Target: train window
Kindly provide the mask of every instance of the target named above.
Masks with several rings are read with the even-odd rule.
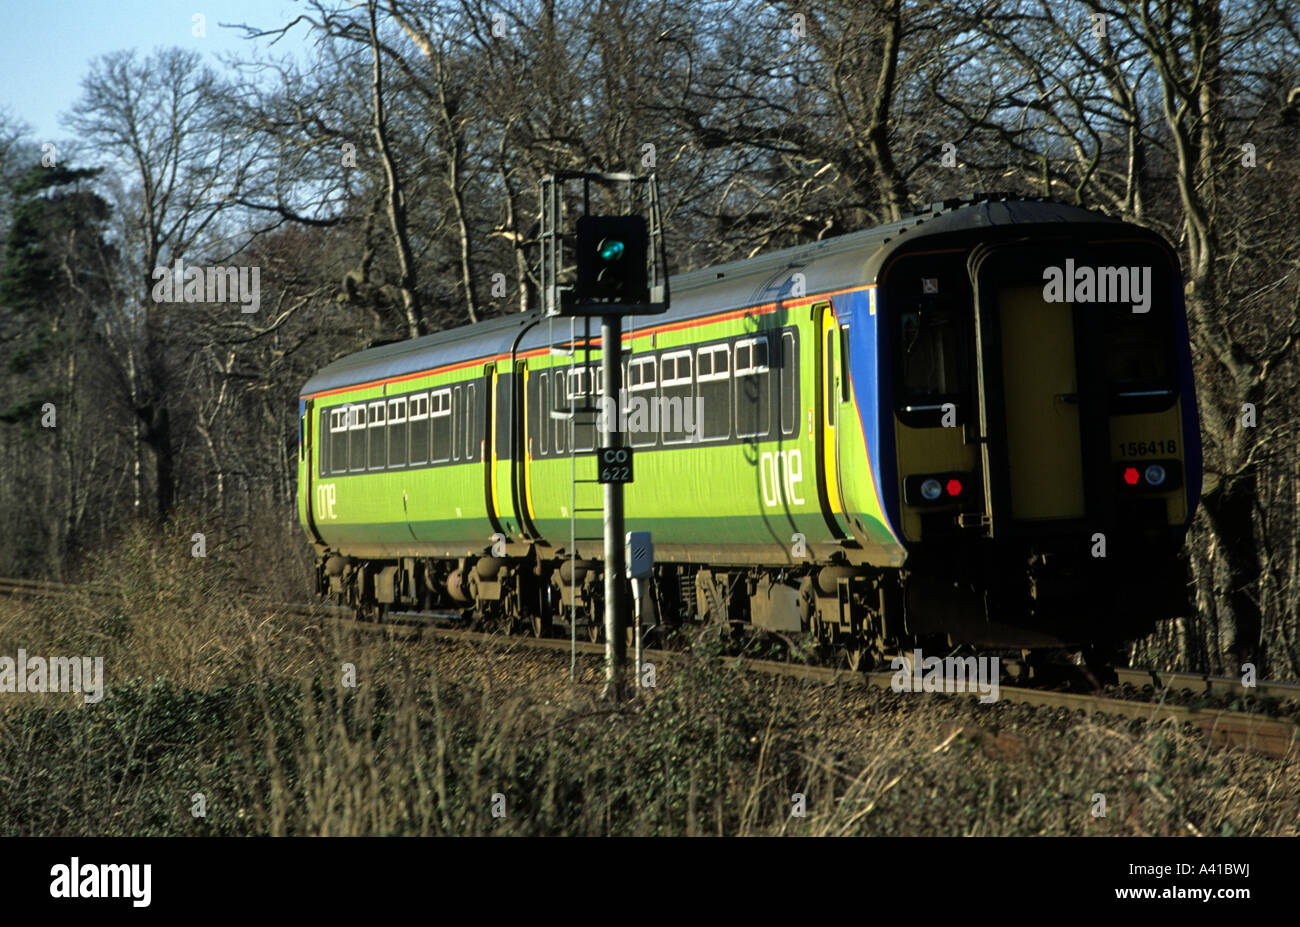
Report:
[[[451,390],[445,388],[430,393],[430,408],[431,462],[438,463],[448,461],[451,457]]]
[[[691,441],[698,433],[692,394],[692,351],[685,350],[664,354],[660,363],[661,402],[659,406],[660,433],[665,444],[679,444]]]
[[[595,450],[596,432],[596,405],[592,393],[593,385],[599,387],[598,369],[594,365],[570,366],[562,371],[556,371],[555,384],[555,395],[556,451],[563,454],[570,443],[575,452]]]
[[[409,428],[409,448],[408,461],[412,466],[427,463],[429,459],[429,396],[425,392],[410,396],[408,404]]]
[[[700,348],[697,352],[697,395],[699,400],[696,411],[702,418],[697,425],[702,440],[721,440],[729,437],[731,428],[731,395],[730,351],[727,344]]]
[[[452,386],[451,413],[451,433],[452,437],[451,460],[456,461],[461,460],[461,452],[464,445],[465,413],[462,386]]]
[[[908,401],[950,396],[963,392],[964,384],[962,374],[962,342],[960,322],[952,310],[942,307],[925,306],[901,315],[901,334],[900,351],[902,366],[902,385]]]
[[[538,400],[535,405],[536,413],[533,417],[536,421],[539,440],[537,451],[540,457],[549,455],[550,443],[549,439],[550,433],[549,399],[550,393],[550,373],[541,373],[538,378]]]
[[[770,430],[770,368],[766,336],[737,342],[735,349],[736,407],[736,436],[750,438],[767,436]]]
[[[569,407],[569,400],[565,386],[566,380],[565,371],[556,369],[552,382],[552,398],[550,402],[552,408],[551,421],[553,425],[554,445],[557,454],[567,453],[570,424]]]
[[[319,433],[314,442],[317,450],[318,466],[318,475],[324,477],[330,472],[328,459],[330,446],[329,417],[328,412],[322,411],[318,413]],[[310,461],[306,454],[304,446],[300,443],[300,455],[308,460],[308,466],[310,466]],[[306,422],[310,423],[310,411]]]
[[[367,410],[369,453],[368,469],[383,469],[387,458],[385,421],[386,417],[386,404],[383,400],[369,403]]]
[[[573,426],[573,447],[575,452],[591,451],[595,449],[596,429],[596,414],[590,411],[577,413]]]
[[[488,374],[484,387],[485,430],[492,439],[498,458],[509,458],[513,452],[512,436],[516,427],[514,403],[515,393],[514,387],[515,377],[503,369],[494,374]]]
[[[569,373],[569,385],[576,390],[572,398],[575,411],[572,423],[572,447],[575,452],[590,451],[595,449],[596,437],[596,414],[591,409],[595,403],[590,392],[596,379],[596,369],[592,367],[583,367]]]
[[[407,401],[404,396],[388,400],[387,409],[388,435],[388,466],[393,468],[405,466],[407,462]]]
[[[1169,339],[1163,336],[1164,323],[1160,316],[1153,313],[1141,314],[1133,313],[1128,305],[1107,306],[1106,319],[1106,366],[1108,380],[1112,387],[1122,392],[1169,386]]]
[[[582,405],[581,399],[589,395],[590,377],[590,370],[586,367],[578,367],[568,371],[567,376],[568,392],[565,399],[572,398],[575,405]]]
[[[840,401],[846,403],[849,399],[850,384],[849,371],[849,362],[850,358],[849,345],[849,325],[843,325],[840,329],[840,352],[839,356],[840,366]]]
[[[330,443],[330,472],[335,473],[347,472],[348,464],[348,406],[340,406],[329,409]]]
[[[658,429],[652,418],[657,384],[657,362],[654,356],[632,358],[629,363],[627,381],[627,387],[629,443],[634,447],[652,446],[657,442]],[[633,406],[633,400],[637,400],[637,405]],[[633,415],[636,408],[638,414]]]
[[[349,424],[349,471],[363,471],[366,467],[367,444],[366,439],[366,421],[364,405],[357,404],[348,407]]]
[[[629,361],[628,370],[628,390],[640,390],[648,388],[654,388],[657,382],[656,359],[652,356],[635,358]]]
[[[320,439],[321,445],[320,470],[321,476],[327,476],[337,471],[340,462],[335,458],[336,436],[333,428],[335,421],[333,409],[322,414],[322,426]],[[346,447],[344,443],[344,452],[346,455]]]
[[[791,436],[796,434],[799,426],[798,415],[798,356],[795,349],[794,333],[787,331],[782,333],[781,349],[777,364],[779,372],[781,432],[783,436]]]
[[[825,374],[824,402],[827,427],[835,427],[837,404],[834,385],[835,366],[834,353],[836,340],[833,328],[825,333],[825,351],[823,359]]]
[[[474,427],[478,420],[478,384],[466,384],[465,389],[465,460],[478,460],[478,450],[481,446],[481,439],[478,435],[478,429]]]

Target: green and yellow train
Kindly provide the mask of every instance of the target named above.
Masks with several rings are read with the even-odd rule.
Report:
[[[626,487],[626,529],[652,531],[656,556],[652,598],[660,621],[740,621],[846,648],[854,658],[924,639],[1000,648],[1103,647],[1139,636],[1187,607],[1183,539],[1200,494],[1200,445],[1179,265],[1167,242],[1145,229],[1082,209],[1038,200],[949,201],[894,224],[673,277],[671,309],[624,333],[619,426],[634,454],[635,481]],[[600,344],[577,323],[522,314],[357,353],[325,367],[302,388],[298,507],[301,521],[318,554],[318,591],[373,617],[398,607],[470,608],[543,633],[573,612],[594,639],[601,625],[601,496],[595,483]]]

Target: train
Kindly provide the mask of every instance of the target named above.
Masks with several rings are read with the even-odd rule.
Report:
[[[1188,610],[1188,565],[1183,542],[1201,494],[1201,446],[1181,273],[1176,253],[1158,233],[1080,206],[1003,195],[943,201],[901,221],[673,276],[668,312],[627,320],[620,383],[607,390],[600,372],[600,340],[583,321],[522,313],[361,351],[327,365],[306,382],[299,397],[298,517],[315,552],[317,593],[377,621],[391,610],[449,608],[528,633],[603,633],[602,516],[596,461],[603,396],[619,396],[617,424],[634,459],[634,480],[625,487],[625,528],[652,533],[655,557],[649,599],[656,628],[715,623],[808,640],[846,655],[854,667],[906,645],[1110,653]]]

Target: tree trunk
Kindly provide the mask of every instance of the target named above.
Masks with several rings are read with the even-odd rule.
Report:
[[[373,0],[369,5],[370,33],[373,58],[372,83],[373,129],[379,155],[383,164],[388,188],[388,212],[399,269],[398,287],[401,295],[408,338],[416,338],[425,334],[425,326],[415,286],[415,270],[413,254],[409,241],[403,189],[388,139],[383,93],[381,59],[378,43],[375,8]]]
[[[1240,663],[1252,662],[1263,677],[1264,668],[1261,664],[1260,635],[1262,618],[1259,597],[1259,555],[1253,513],[1258,490],[1254,469],[1248,469],[1222,481],[1202,496],[1202,504],[1210,527],[1215,535],[1223,569],[1222,585],[1215,588],[1215,596],[1220,606],[1219,612],[1229,624],[1225,671],[1231,676],[1240,673]],[[1214,654],[1218,658],[1224,658],[1225,654]]]

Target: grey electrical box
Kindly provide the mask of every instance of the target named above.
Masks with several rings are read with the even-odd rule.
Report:
[[[626,537],[626,566],[628,578],[637,579],[647,578],[651,575],[654,561],[654,548],[650,532],[627,532]]]

